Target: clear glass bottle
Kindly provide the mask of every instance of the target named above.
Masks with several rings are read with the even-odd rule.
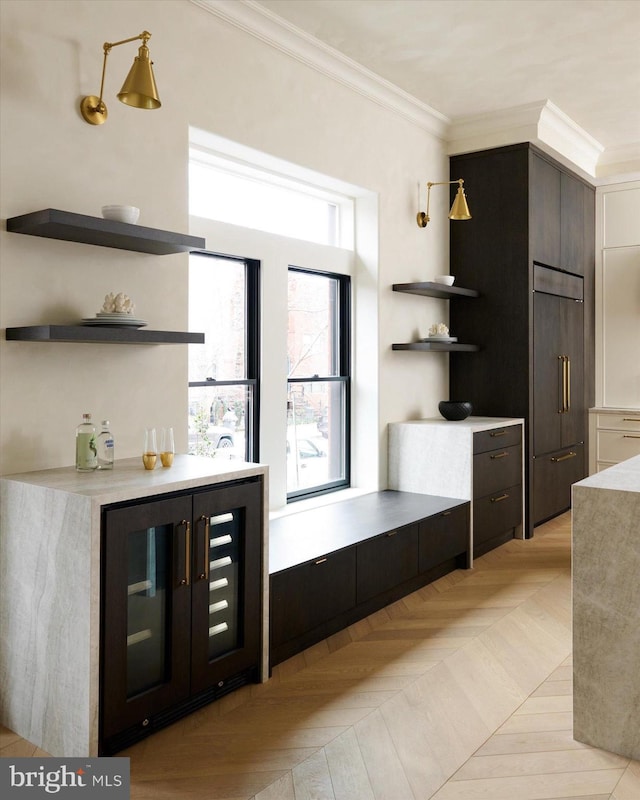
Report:
[[[109,428],[110,424],[109,420],[102,420],[102,428],[97,438],[97,462],[99,470],[113,469],[114,463],[114,440]]]
[[[96,432],[95,428],[91,421],[91,414],[84,413],[83,416],[83,421],[76,429],[76,471],[85,472],[96,470],[98,465],[97,454]]]

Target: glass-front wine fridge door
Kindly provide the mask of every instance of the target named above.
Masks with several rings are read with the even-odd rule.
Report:
[[[261,519],[260,514],[261,492],[259,483],[247,483],[239,486],[225,487],[194,497],[194,557],[193,662],[192,681],[198,686],[210,685],[220,677],[226,678],[256,662],[259,650],[261,565]]]
[[[189,656],[191,537],[191,499],[177,498],[105,511],[104,535],[105,562],[103,605],[103,640],[102,681],[103,730],[106,736],[134,725],[146,725],[155,713],[187,696],[189,688]]]

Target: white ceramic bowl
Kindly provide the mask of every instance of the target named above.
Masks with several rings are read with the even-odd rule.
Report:
[[[105,219],[113,220],[131,224],[135,224],[137,221],[140,213],[140,209],[136,207],[123,205],[108,205],[101,208],[102,214]]]
[[[454,285],[455,277],[451,275],[439,275],[434,277],[434,282],[450,286]]]

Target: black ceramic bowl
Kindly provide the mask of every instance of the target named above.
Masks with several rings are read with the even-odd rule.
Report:
[[[463,420],[469,416],[472,412],[472,406],[470,402],[464,401],[440,401],[438,407],[441,414],[444,418],[450,421],[456,421]]]

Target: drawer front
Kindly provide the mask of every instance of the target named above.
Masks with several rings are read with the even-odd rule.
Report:
[[[522,443],[522,425],[512,425],[485,431],[473,433],[473,449],[474,455],[480,453],[502,448],[508,447]]]
[[[357,574],[356,603],[361,603],[410,579],[418,574],[418,524],[393,530],[357,545]]]
[[[355,606],[356,548],[352,547],[272,575],[270,585],[270,631],[272,647],[296,638]]]
[[[640,412],[625,412],[610,414],[597,414],[597,427],[600,429],[621,430],[626,431],[626,430],[640,432]]]
[[[496,450],[475,454],[473,458],[473,497],[478,498],[496,492],[503,487],[515,485],[522,482],[522,448],[520,444],[509,447],[502,447]]]
[[[598,460],[614,462],[620,462],[640,454],[640,427],[636,433],[631,428],[628,432],[616,431],[608,431],[600,430],[597,434],[597,456]]]
[[[533,499],[532,503],[534,524],[538,524],[570,508],[571,504],[571,487],[573,483],[583,479],[586,475],[586,470],[584,446],[579,444],[567,449],[533,459]]]
[[[461,506],[423,520],[419,525],[419,572],[424,572],[456,556],[469,551],[469,526],[470,508],[469,503]]]
[[[473,541],[475,550],[484,542],[494,538],[520,524],[522,520],[522,486],[519,484],[487,496],[473,500]]]

